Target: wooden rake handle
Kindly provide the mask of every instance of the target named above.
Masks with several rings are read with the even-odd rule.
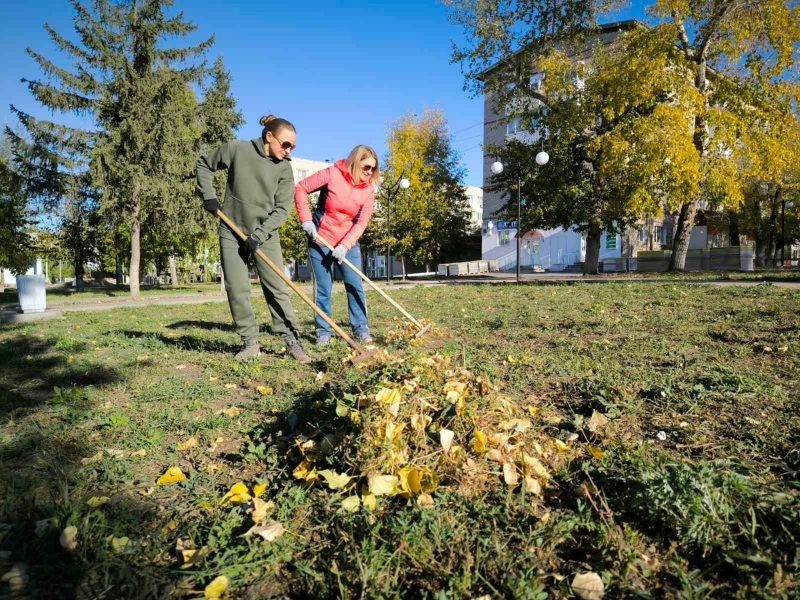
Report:
[[[280,269],[258,248],[255,253],[277,274],[282,278],[285,283],[296,293],[300,296],[303,301],[307,304],[321,317],[327,322],[336,333],[340,336],[354,349],[360,354],[364,354],[365,350],[349,336],[326,314]],[[217,210],[217,215],[241,240],[246,240],[244,233],[228,218],[223,214],[221,210]]]
[[[349,261],[343,257],[342,262],[350,268],[392,305],[399,311],[412,323],[421,330],[424,329],[423,325],[419,322],[400,305],[395,301]],[[321,243],[330,250],[333,251],[334,247],[317,233],[315,240]]]

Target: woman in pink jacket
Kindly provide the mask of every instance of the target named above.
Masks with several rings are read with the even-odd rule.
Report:
[[[334,265],[338,268],[345,285],[347,296],[350,322],[355,336],[362,342],[368,343],[372,341],[368,328],[366,300],[360,277],[351,269],[341,264],[343,257],[358,267],[362,264],[358,240],[366,228],[372,215],[376,185],[379,180],[378,159],[374,149],[364,145],[358,145],[352,150],[347,159],[339,159],[335,164],[300,181],[295,187],[295,203],[301,226],[309,237],[309,254],[311,262],[316,304],[327,314],[331,314],[330,298],[332,289]],[[331,339],[331,327],[320,317],[316,316],[317,332],[316,345],[326,345]],[[316,208],[312,214],[309,205],[308,194],[320,191]],[[332,252],[314,240],[318,235],[334,247]]]

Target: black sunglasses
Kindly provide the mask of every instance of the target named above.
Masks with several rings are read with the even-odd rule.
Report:
[[[287,141],[283,141],[275,135],[273,133],[273,137],[280,143],[281,147],[285,150],[290,151],[295,149],[296,145],[291,143]]]

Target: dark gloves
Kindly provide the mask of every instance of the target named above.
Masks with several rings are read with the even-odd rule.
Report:
[[[246,242],[248,246],[254,254],[258,250],[262,243],[252,234],[246,238]]]
[[[204,200],[204,209],[216,216],[218,211],[222,211],[222,205],[218,202],[217,198],[212,198]]]

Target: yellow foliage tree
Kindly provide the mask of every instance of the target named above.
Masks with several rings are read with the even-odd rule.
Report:
[[[419,265],[444,260],[450,255],[458,252],[467,240],[469,232],[468,200],[463,185],[464,170],[458,154],[451,146],[447,123],[442,110],[438,109],[424,109],[422,116],[404,115],[390,131],[387,141],[388,154],[384,162],[384,185],[378,199],[378,216],[385,219],[387,210],[391,210],[391,237],[382,239],[383,245],[389,243],[402,262],[405,276],[405,261],[409,259]],[[402,176],[410,181],[410,188],[393,193],[390,207],[386,193]]]

